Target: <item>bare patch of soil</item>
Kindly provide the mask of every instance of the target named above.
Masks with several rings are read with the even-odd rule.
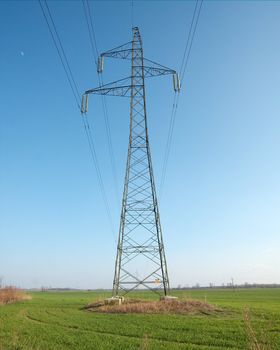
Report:
[[[196,300],[174,300],[152,301],[147,301],[131,299],[127,299],[120,305],[108,305],[101,301],[89,304],[85,308],[86,310],[94,312],[105,313],[134,313],[157,314],[211,314],[223,311],[214,306],[207,303]]]
[[[28,295],[19,289],[12,287],[6,287],[0,289],[0,304],[5,304],[14,303],[20,301],[27,300],[31,299],[31,296]]]

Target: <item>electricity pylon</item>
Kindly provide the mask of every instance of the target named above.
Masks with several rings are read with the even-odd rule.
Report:
[[[143,52],[141,36],[138,27],[133,27],[133,40],[101,54],[98,60],[98,72],[102,73],[105,57],[125,59],[131,60],[131,76],[87,91],[83,94],[82,105],[82,113],[86,113],[88,108],[88,94],[95,94],[130,97],[130,128],[128,152],[120,222],[113,286],[113,296],[117,297],[125,294],[137,288],[147,288],[159,293],[163,290],[165,296],[169,294],[169,281],[160,218],[153,173],[147,123],[145,88],[145,78],[162,75],[172,74],[175,93],[180,91],[180,82],[177,72],[143,57]]]

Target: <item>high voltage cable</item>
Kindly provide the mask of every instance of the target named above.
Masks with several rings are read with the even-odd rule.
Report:
[[[69,65],[66,55],[61,43],[60,39],[57,38],[56,42],[55,36],[52,30],[50,23],[48,19],[41,0],[38,0],[40,6],[44,17],[48,28],[55,46],[61,62],[68,81],[75,99],[77,103],[78,108],[80,109],[80,102],[81,102],[76,83],[75,83],[72,72]],[[53,20],[47,4],[46,0],[44,0],[45,4],[47,7],[49,15],[54,26],[54,22]],[[56,28],[54,31],[57,37],[58,37],[58,34]],[[57,41],[60,45],[60,50],[59,48],[59,44],[58,46]],[[60,51],[61,48],[61,53]],[[63,59],[64,56],[64,61]]]
[[[190,54],[200,15],[203,0],[197,0],[195,6],[193,14],[190,28],[188,33],[187,40],[184,52],[180,70],[181,84],[183,81],[184,77],[189,60]],[[175,93],[171,115],[168,132],[167,140],[166,144],[163,164],[161,180],[160,187],[160,197],[161,197],[165,181],[167,168],[173,137],[173,135],[178,106],[180,94]],[[200,3],[199,8],[198,5],[199,1]]]
[[[197,0],[195,4],[195,6],[193,14],[190,28],[188,33],[187,40],[183,56],[179,73],[181,80],[182,78],[182,74],[186,57],[186,55],[188,50],[190,38],[191,38],[192,30],[194,22],[197,9],[198,3],[199,1]]]
[[[64,58],[72,80],[75,88],[75,93],[76,91],[77,96],[80,96],[78,88],[74,78],[73,75],[71,68],[70,68],[68,60],[66,54],[59,36],[58,33],[56,26],[54,22],[53,18],[46,0],[45,1],[45,5],[47,9],[47,11],[51,20],[51,22],[53,26],[59,44]]]
[[[89,34],[91,46],[93,53],[95,63],[97,66],[98,53],[97,49],[95,33],[93,29],[92,21],[90,21],[91,19],[91,15],[89,18],[89,9],[88,2],[87,2],[84,0],[82,0],[82,1],[84,12],[85,17]]]
[[[131,0],[131,25],[132,29],[134,25],[134,2],[135,1]]]
[[[171,146],[171,141],[173,134],[174,127],[176,114],[178,104],[179,94],[175,92],[174,96],[171,114],[169,126],[168,130],[168,134],[166,144],[164,155],[164,159],[163,163],[161,180],[160,183],[159,198],[162,198],[162,194],[165,181],[167,168],[168,162]]]
[[[189,49],[187,54],[183,71],[181,73],[181,77],[182,75],[181,81],[183,82],[184,77],[188,63],[192,46],[194,38],[196,31],[201,10],[202,6],[203,0],[200,1],[200,5],[199,7],[193,32],[191,39],[190,46],[189,44]]]
[[[114,183],[116,198],[117,203],[119,203],[118,183],[117,176],[116,165],[113,148],[112,141],[110,125],[109,121],[108,110],[105,96],[103,94],[101,97],[102,101],[102,105],[105,123],[106,133],[108,145],[110,161],[111,166],[113,175]],[[96,36],[95,34],[93,22],[93,15],[90,9],[88,0],[83,0],[82,2],[85,16],[88,30],[90,39],[91,46],[96,66],[97,68],[97,63],[99,54],[97,46]],[[98,74],[98,78],[99,86],[103,85],[103,79],[101,74]]]
[[[112,141],[111,132],[108,114],[108,110],[105,96],[102,94],[102,104],[105,122],[106,132],[108,144],[110,161],[113,174],[113,178],[114,180],[116,197],[117,203],[119,203],[118,186],[116,167],[115,159],[113,149]],[[83,0],[83,3],[85,12],[85,16],[87,20],[87,23],[89,23],[88,28],[90,37],[94,40],[91,40],[92,49],[95,60],[96,66],[97,68],[97,62],[99,54],[98,50],[97,45],[96,37],[93,24],[93,15],[91,12],[88,0]],[[103,79],[102,75],[98,74],[99,86],[103,85]],[[89,22],[87,16],[88,12]],[[97,56],[95,56],[95,51],[96,53]],[[85,2],[86,4],[88,6],[85,6]],[[85,11],[87,7],[87,12]]]
[[[68,82],[70,86],[74,97],[77,103],[77,106],[80,112],[80,103],[81,101],[79,92],[71,69],[64,49],[51,13],[46,0],[44,0],[45,6],[47,10],[47,13],[44,8],[41,0],[38,0],[39,3],[48,28],[52,38],[64,70],[67,77]],[[116,242],[115,232],[109,205],[107,198],[104,184],[96,152],[92,135],[91,129],[88,122],[86,114],[82,119],[86,135],[90,150],[90,152],[95,168],[97,175],[98,182],[108,218],[113,236]],[[53,29],[51,28],[50,22],[52,23]],[[47,14],[48,14],[50,19],[49,22]]]
[[[96,171],[99,185],[102,195],[105,206],[106,211],[110,225],[111,231],[113,235],[113,237],[116,243],[117,243],[113,222],[110,209],[109,202],[108,202],[102,177],[95,148],[91,131],[86,114],[85,116],[82,116],[82,119],[86,134],[91,154]]]

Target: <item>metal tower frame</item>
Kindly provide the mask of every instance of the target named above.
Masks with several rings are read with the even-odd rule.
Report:
[[[113,286],[113,296],[117,297],[138,288],[144,287],[159,293],[163,290],[164,295],[168,295],[170,287],[161,226],[153,172],[148,133],[145,90],[145,78],[163,75],[172,74],[175,93],[180,91],[180,81],[176,71],[144,58],[143,53],[142,41],[138,27],[133,27],[133,40],[101,54],[98,60],[98,72],[102,73],[105,57],[125,59],[131,60],[131,76],[87,91],[83,94],[81,112],[86,113],[88,109],[88,94],[95,94],[130,97],[130,128],[128,152],[119,231]],[[142,271],[140,278],[137,272],[140,267]]]

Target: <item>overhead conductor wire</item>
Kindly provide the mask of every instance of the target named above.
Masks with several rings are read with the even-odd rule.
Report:
[[[58,34],[53,20],[48,6],[46,0],[44,0],[45,6],[46,6],[49,17],[54,28],[54,32],[52,31],[51,26],[41,0],[38,0],[40,6],[44,17],[48,28],[60,59],[62,65],[73,94],[77,104],[78,109],[80,110],[80,101],[81,103],[80,97],[77,86],[73,77],[73,75],[71,69],[61,42],[58,36]],[[55,35],[57,36],[57,40],[56,42]]]
[[[133,28],[134,24],[134,2],[135,1],[131,0],[131,28]]]
[[[80,111],[81,98],[71,69],[64,49],[54,21],[50,10],[46,0],[38,0],[40,6],[45,20],[50,33],[54,44],[58,54],[69,84],[79,110]],[[81,118],[82,119],[86,135],[90,150],[90,152],[95,168],[97,175],[98,182],[105,207],[106,212],[110,226],[111,231],[113,235],[115,241],[116,241],[115,232],[110,209],[109,203],[107,198],[104,184],[98,160],[94,144],[92,133],[86,115]],[[46,7],[44,9],[43,3]]]
[[[119,200],[118,181],[117,175],[116,166],[112,142],[111,131],[108,114],[108,110],[105,96],[101,94],[102,101],[102,105],[105,123],[107,140],[108,144],[109,154],[113,177],[114,183],[116,200],[118,206],[120,202]],[[89,5],[89,0],[83,0],[82,2],[86,21],[89,34],[90,42],[95,63],[97,69],[97,63],[99,55],[94,27],[93,22],[93,15]],[[99,87],[103,84],[103,78],[101,73],[98,73],[98,77]]]
[[[181,78],[181,84],[183,82],[186,70],[188,64],[193,42],[197,27],[202,6],[203,0],[197,0],[195,6],[190,27],[188,33],[187,40],[180,69],[179,74]],[[161,199],[163,190],[165,182],[168,163],[172,142],[175,123],[180,95],[177,91],[174,96],[171,115],[168,131],[168,134],[165,149],[160,187],[159,195]]]

